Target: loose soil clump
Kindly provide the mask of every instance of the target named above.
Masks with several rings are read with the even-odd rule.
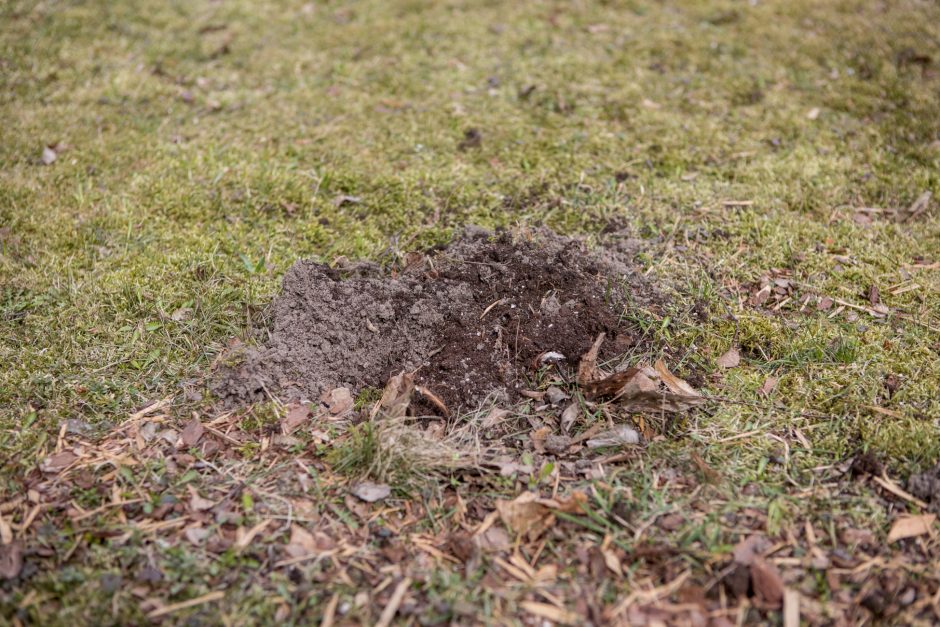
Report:
[[[574,366],[600,332],[606,333],[611,354],[621,354],[637,341],[620,322],[626,306],[651,303],[654,293],[631,261],[637,245],[620,237],[617,245],[604,252],[590,252],[581,241],[541,230],[524,237],[468,229],[446,248],[429,253],[407,253],[403,266],[389,273],[367,262],[333,268],[311,261],[298,261],[286,274],[281,295],[274,302],[270,340],[263,349],[246,351],[240,363],[219,369],[210,388],[228,407],[267,399],[272,396],[285,400],[317,399],[323,391],[342,386],[357,392],[365,387],[382,388],[390,377],[402,371],[416,371],[415,381],[441,399],[452,410],[475,407],[489,397],[513,402],[530,385],[532,372],[556,359]]]

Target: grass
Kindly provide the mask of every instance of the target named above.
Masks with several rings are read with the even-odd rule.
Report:
[[[612,223],[643,239],[646,270],[673,296],[669,311],[627,314],[667,351],[680,374],[697,374],[707,391],[733,400],[687,418],[668,439],[646,449],[639,476],[619,474],[613,487],[640,497],[639,525],[666,510],[683,511],[696,498],[649,485],[650,472],[677,467],[692,475],[691,446],[724,477],[716,511],[690,516],[663,540],[694,544],[702,554],[735,544],[720,517],[749,507],[763,512],[773,533],[808,518],[824,529],[841,516],[884,529],[887,513],[870,491],[850,485],[835,501],[807,502],[790,488],[813,483],[811,470],[868,450],[884,458],[893,477],[924,469],[940,459],[940,269],[940,116],[940,11],[932,2],[763,2],[487,3],[421,1],[161,3],[10,1],[0,7],[0,390],[0,504],[23,490],[23,479],[52,450],[64,420],[78,420],[104,432],[143,404],[197,386],[233,336],[249,342],[287,267],[299,258],[365,257],[389,263],[398,253],[445,241],[465,223],[490,227],[547,224],[560,231],[596,237]],[[144,543],[125,555],[96,543],[60,572],[41,571],[30,585],[40,596],[20,612],[20,620],[85,620],[115,607],[114,622],[142,620],[128,585],[112,596],[99,585],[105,572],[126,572]],[[265,595],[240,557],[206,564],[179,550],[166,558],[167,598],[179,599],[204,593],[206,580],[227,569],[245,595],[220,610],[234,621],[269,622],[282,604],[295,616],[316,616],[333,590],[314,584],[311,598]],[[872,284],[892,313],[885,319],[801,307],[801,297],[818,294],[866,308]],[[789,279],[792,300],[776,311],[747,304],[764,277]],[[443,571],[425,583],[430,615],[453,603],[465,582]],[[904,224],[881,212],[858,218],[858,208],[905,209],[927,190],[935,199],[924,214]],[[513,602],[478,587],[472,609],[499,614]],[[743,366],[717,373],[716,358],[736,343]],[[27,590],[0,589],[2,603],[20,604]],[[458,148],[470,128],[483,137],[479,147]],[[779,381],[767,400],[757,393],[769,375]],[[58,144],[55,163],[41,163],[43,146]],[[349,581],[342,597],[364,612]],[[884,386],[889,374],[901,381],[893,395]]]

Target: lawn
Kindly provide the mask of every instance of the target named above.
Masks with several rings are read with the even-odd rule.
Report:
[[[933,499],[909,479],[940,462],[940,6],[931,1],[485,2],[399,0],[343,2],[7,1],[0,10],[0,616],[14,624],[271,623],[531,624],[553,622],[775,622],[922,623],[940,621],[939,478]],[[628,238],[638,271],[661,295],[656,305],[625,310],[624,324],[645,339],[631,364],[662,362],[708,400],[673,417],[626,415],[645,436],[643,443],[605,454],[596,473],[566,472],[597,451],[547,455],[527,434],[516,439],[519,470],[510,474],[395,455],[381,421],[323,425],[316,411],[290,440],[279,428],[293,407],[278,400],[222,410],[206,386],[237,346],[263,345],[282,278],[296,260],[367,260],[398,269],[409,252],[445,244],[468,224],[520,234],[542,225],[600,247]],[[365,480],[390,484],[392,493],[372,503],[352,495]],[[520,534],[512,509],[521,507],[540,527]],[[381,389],[352,390],[367,415]],[[553,380],[547,374],[532,381],[543,392]]]

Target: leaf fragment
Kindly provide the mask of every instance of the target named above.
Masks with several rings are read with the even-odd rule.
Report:
[[[896,520],[893,524],[887,538],[887,543],[891,544],[900,540],[915,537],[932,533],[933,526],[937,518],[936,514],[924,514],[920,515],[904,516]]]
[[[363,501],[371,503],[387,498],[391,493],[391,487],[385,484],[380,484],[369,481],[365,481],[356,485],[350,492]]]
[[[740,363],[740,355],[737,349],[732,347],[718,358],[717,365],[722,368],[729,369],[737,367]]]

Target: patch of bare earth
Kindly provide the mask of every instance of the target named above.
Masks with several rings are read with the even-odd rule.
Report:
[[[247,351],[239,365],[223,369],[212,386],[217,396],[229,406],[277,397],[283,400],[318,399],[324,390],[345,386],[356,392],[365,387],[382,388],[390,377],[402,371],[414,371],[416,383],[436,395],[452,410],[477,407],[486,397],[504,402],[518,400],[520,391],[529,387],[530,374],[549,361],[575,363],[601,331],[607,335],[606,353],[625,352],[636,340],[618,324],[626,308],[636,303],[649,304],[653,294],[626,251],[590,252],[582,242],[542,230],[525,237],[495,236],[480,230],[468,230],[447,248],[427,254],[409,252],[402,267],[390,274],[371,264],[348,264],[333,268],[310,261],[297,262],[285,275],[282,294],[274,301],[271,339],[263,349]]]

